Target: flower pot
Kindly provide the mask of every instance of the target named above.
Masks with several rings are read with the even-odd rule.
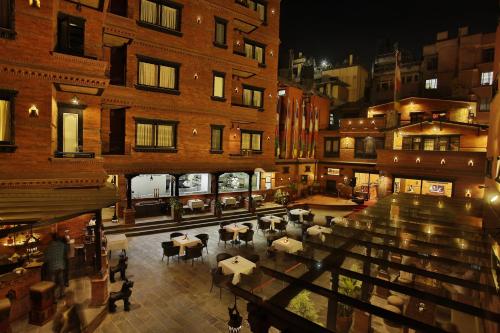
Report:
[[[342,333],[346,333],[349,331],[352,321],[352,315],[350,316],[337,316],[336,327],[337,332]]]

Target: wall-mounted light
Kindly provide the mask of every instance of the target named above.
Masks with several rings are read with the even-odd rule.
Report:
[[[280,177],[280,181],[283,181],[283,179],[284,178]]]
[[[197,130],[195,127],[192,132],[193,136],[196,136],[197,134]]]
[[[445,165],[446,163],[445,158],[442,158],[440,163],[441,165]]]
[[[267,136],[266,140],[267,139],[268,142],[271,138],[270,137],[270,136]]]
[[[375,120],[373,120],[372,119],[371,124],[375,125]]]
[[[360,119],[359,124],[363,124],[363,120],[361,120]]]
[[[239,90],[238,87],[235,87],[234,90],[235,93],[238,93]]]
[[[435,126],[432,127],[434,128],[432,128],[434,132],[437,132],[438,130],[439,129]]]
[[[71,103],[74,105],[78,105],[80,102],[80,100],[78,96],[74,95],[71,100]]]
[[[398,160],[398,156],[395,156],[393,160],[394,163],[398,163],[399,159]]]
[[[491,197],[489,201],[491,202],[489,203],[493,203],[497,201],[499,196],[497,195],[493,195],[495,196]]]
[[[421,161],[420,157],[417,157],[416,159],[416,163],[419,164]]]
[[[414,102],[412,100],[410,103],[410,106],[413,106],[414,104]]]
[[[41,4],[41,1],[39,0],[29,0],[29,5],[36,8],[40,8]]]
[[[468,162],[468,166],[471,167],[475,166],[474,165],[474,161],[473,160],[469,160]]]
[[[240,46],[241,44],[240,40],[237,40],[236,43],[237,46]]]
[[[271,51],[269,52],[272,57],[274,56],[274,54],[273,50],[269,50]]]
[[[196,21],[198,24],[201,24],[202,21],[201,16],[197,16]]]
[[[466,189],[465,196],[465,197],[470,198],[471,197],[471,193],[470,189]]]
[[[33,118],[37,118],[39,116],[39,112],[38,108],[34,105],[33,105],[29,108],[28,113],[29,111],[29,117]]]
[[[275,15],[275,9],[273,9],[275,8],[271,9],[271,14],[274,15]]]
[[[348,125],[351,125],[352,123],[353,122],[349,120],[348,123]]]
[[[291,179],[291,177],[288,177],[289,182]]]
[[[198,73],[195,73],[194,75],[194,79],[197,80],[199,77]]]
[[[270,97],[268,98],[272,98],[272,94],[270,92],[268,96]]]

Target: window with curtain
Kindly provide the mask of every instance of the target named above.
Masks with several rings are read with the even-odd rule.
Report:
[[[136,150],[152,149],[161,150],[161,149],[168,150],[176,150],[176,138],[177,122],[169,121],[145,119],[136,119]]]
[[[241,149],[242,151],[246,151],[261,152],[262,150],[261,144],[262,140],[262,132],[250,131],[241,130]]]
[[[434,138],[425,138],[424,141],[424,150],[426,150],[430,151],[434,150]]]
[[[140,13],[140,22],[148,24],[157,26],[164,29],[173,31],[180,32],[180,23],[181,11],[182,5],[181,5],[168,1],[141,0]]]
[[[265,46],[260,44],[258,44],[252,41],[245,40],[245,56],[248,58],[253,59],[258,61],[258,63],[263,64],[265,63]]]
[[[266,21],[267,17],[266,16],[266,4],[263,2],[248,0],[247,2],[249,8],[257,12],[260,20],[265,21]]]
[[[159,60],[139,58],[138,61],[138,85],[143,88],[150,87],[174,91],[178,90],[178,76],[179,64],[171,63]]]
[[[227,21],[221,18],[216,17],[215,20],[215,41],[214,39],[215,44],[221,46],[225,46],[226,44],[226,37]]]
[[[222,138],[223,136],[223,130],[224,126],[222,125],[211,125],[211,152],[222,152],[223,150]]]
[[[436,150],[441,151],[458,151],[460,143],[460,137],[456,135],[436,136],[431,135],[427,136],[407,136],[403,137],[403,141],[402,150],[423,150],[432,151]]]
[[[337,137],[333,138],[325,138],[324,155],[327,157],[339,157],[339,153],[340,139]]]
[[[225,74],[223,73],[218,72],[214,72],[213,77],[213,97],[219,98],[222,99],[224,98],[224,86]]]
[[[243,105],[248,106],[259,108],[263,108],[263,89],[261,88],[257,88],[245,86],[243,88]]]
[[[0,144],[10,144],[12,141],[11,132],[12,120],[11,101],[6,99],[1,98],[0,101]]]
[[[383,137],[376,137],[378,138],[370,137],[364,138],[355,138],[355,158],[373,159],[377,157],[376,150],[384,148],[384,141],[385,141]]]

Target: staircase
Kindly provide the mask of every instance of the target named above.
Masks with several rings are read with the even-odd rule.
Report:
[[[247,212],[226,213],[220,218],[212,216],[206,216],[194,217],[184,220],[180,223],[177,223],[170,220],[161,220],[128,225],[114,225],[106,227],[104,229],[105,234],[124,234],[128,237],[142,236],[159,233],[165,233],[182,230],[204,227],[219,225],[221,222],[240,223],[255,220],[255,214]],[[283,216],[287,213],[284,207],[274,207],[272,208],[266,208],[256,209],[258,214]]]

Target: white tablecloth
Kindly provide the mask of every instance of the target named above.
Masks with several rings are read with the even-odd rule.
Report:
[[[325,239],[324,233],[325,234],[330,234],[332,233],[332,229],[330,228],[324,227],[317,225],[310,227],[307,229],[307,233],[312,236],[317,236],[318,234],[320,238],[324,243]]]
[[[183,236],[179,236],[172,239],[172,242],[173,240],[175,246],[180,246],[179,255],[181,255],[181,256],[185,254],[185,247],[188,247],[193,246],[199,243],[202,244],[201,240],[197,238],[192,236],[188,236],[187,239]]]
[[[294,210],[290,210],[290,214],[299,216],[299,221],[302,222],[303,222],[303,216],[305,216],[309,215],[309,211],[302,209],[292,209]]]
[[[261,218],[263,221],[270,222],[271,224],[271,229],[275,230],[274,229],[275,227],[275,223],[280,223],[282,222],[282,218],[273,215],[269,215]]]
[[[302,250],[303,248],[302,242],[290,238],[284,237],[277,240],[273,241],[272,245],[276,250],[283,251],[289,253],[295,253],[298,251]]]
[[[198,208],[203,208],[204,206],[204,202],[202,200],[198,199],[189,199],[187,203],[190,209],[192,210]]]
[[[127,238],[125,234],[109,234],[111,235],[106,235],[107,243],[107,247],[108,251],[117,250],[127,250],[128,248],[128,242]]]
[[[236,199],[233,197],[225,197],[223,198],[222,199],[222,203],[223,201],[224,205],[236,205]]]
[[[234,274],[232,282],[235,285],[239,283],[240,279],[240,274],[244,274],[248,275],[252,273],[253,270],[256,266],[256,264],[240,256],[237,256],[237,263],[234,263],[236,257],[229,258],[225,260],[223,260],[218,263],[218,267],[222,267],[222,271],[225,275]]]
[[[224,230],[225,229],[230,232],[233,232],[233,240],[235,240],[238,238],[238,234],[247,232],[248,228],[248,226],[236,224],[232,224],[224,226]]]
[[[263,198],[261,194],[252,194],[252,199],[255,201],[263,201]]]

